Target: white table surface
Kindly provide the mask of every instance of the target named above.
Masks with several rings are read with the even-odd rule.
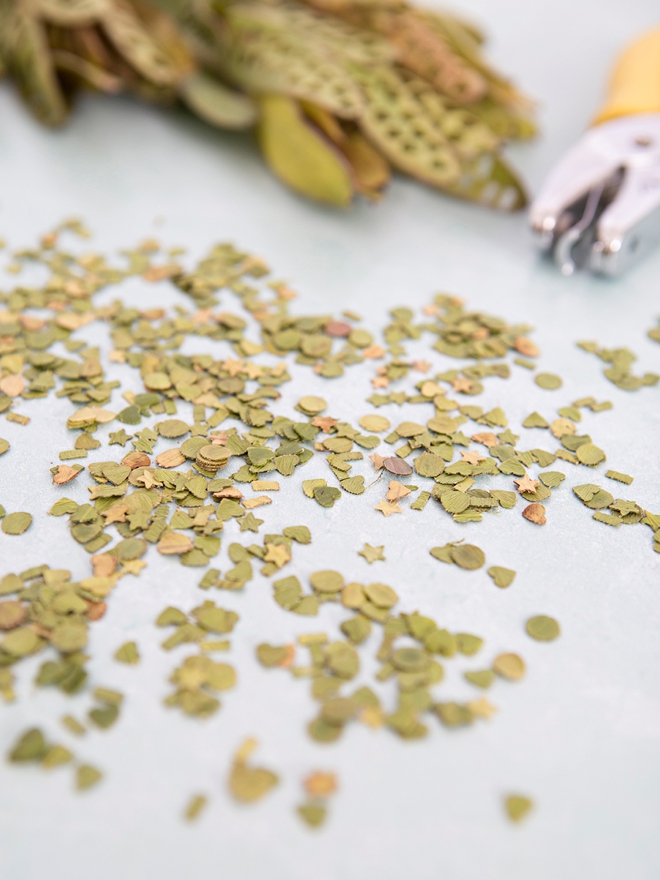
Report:
[[[548,525],[535,529],[512,510],[461,528],[430,504],[423,513],[385,518],[373,510],[381,488],[323,511],[293,486],[263,516],[269,529],[306,521],[314,543],[297,549],[288,570],[303,577],[322,567],[338,567],[349,579],[386,581],[399,592],[403,609],[426,611],[449,628],[484,636],[483,662],[505,649],[523,653],[530,671],[519,685],[497,684],[488,695],[501,711],[490,723],[455,732],[433,724],[427,740],[412,743],[353,724],[336,746],[317,746],[303,732],[314,711],[307,684],[257,665],[253,646],[263,640],[282,643],[305,631],[337,632],[339,609],[324,607],[317,619],[298,619],[273,604],[270,585],[257,575],[242,594],[214,594],[211,598],[241,614],[230,651],[241,680],[214,718],[200,723],[161,706],[167,676],[187,650],[163,653],[153,619],[167,603],[188,609],[205,597],[195,586],[200,574],[152,552],[140,579],[125,578],[112,596],[106,618],[91,627],[90,681],[123,690],[127,700],[115,728],[74,741],[56,720],[68,710],[81,717],[90,700],[34,688],[31,680],[41,658],[20,665],[17,702],[1,707],[0,750],[4,753],[21,730],[36,724],[107,774],[101,786],[83,796],[72,793],[71,774],[0,764],[0,877],[4,880],[182,880],[191,876],[232,880],[477,880],[652,880],[660,875],[660,642],[659,561],[647,527],[611,529],[595,523],[569,489],[593,475],[566,465],[568,479],[549,504]],[[0,86],[0,234],[13,246],[25,246],[66,215],[82,215],[95,232],[93,247],[105,253],[133,245],[150,233],[201,256],[215,241],[229,240],[264,257],[300,294],[295,307],[306,314],[354,307],[379,328],[389,307],[404,303],[420,308],[437,289],[456,292],[476,308],[535,325],[541,368],[564,376],[561,391],[543,392],[521,368],[508,383],[490,379],[478,404],[504,407],[514,429],[532,409],[548,414],[586,394],[615,402],[610,412],[584,415],[583,426],[608,453],[607,466],[633,474],[636,482],[618,493],[660,512],[658,387],[623,393],[602,378],[602,363],[574,346],[583,337],[637,351],[639,369],[660,371],[660,347],[645,337],[659,314],[660,251],[618,282],[563,277],[536,259],[522,215],[506,217],[451,200],[409,181],[397,179],[382,204],[338,213],[300,201],[271,177],[245,138],[216,132],[182,114],[164,114],[124,99],[83,99],[68,129],[45,132],[23,112],[7,83]],[[512,0],[465,0],[461,6],[489,29],[491,57],[539,99],[543,137],[509,152],[534,191],[557,156],[577,139],[598,103],[608,68],[622,42],[656,21],[659,10],[651,0],[523,3]],[[2,421],[0,432],[13,446],[0,462],[0,500],[8,510],[32,511],[35,523],[21,539],[0,535],[1,574],[43,562],[71,569],[76,579],[89,573],[87,554],[68,538],[65,522],[44,513],[59,493],[85,498],[85,480],[55,491],[48,469],[70,443],[64,425],[70,402],[52,397],[19,407],[34,418],[28,428]],[[254,807],[238,808],[228,797],[225,780],[231,753],[247,734],[261,740],[256,758],[283,778],[275,792]],[[323,393],[332,411],[352,420],[365,413],[372,367],[355,367],[352,380],[334,385],[305,370],[283,389],[285,407],[303,393]],[[468,573],[432,560],[427,549],[465,535],[482,547],[490,561],[519,571],[513,587],[497,591],[484,572]],[[316,768],[334,769],[341,779],[326,828],[310,833],[294,814],[302,776]],[[139,306],[190,302],[167,287],[133,281],[117,293]],[[524,634],[524,621],[534,613],[550,613],[562,623],[562,638],[551,644],[535,643]],[[525,824],[515,828],[504,817],[500,799],[508,791],[528,793],[538,805]],[[447,662],[448,680],[436,690],[443,699],[474,697],[459,672],[478,663]],[[180,809],[195,790],[209,793],[211,804],[195,826],[181,823]],[[138,667],[123,667],[110,657],[127,638],[138,641],[144,658]],[[368,565],[357,553],[365,541],[386,546],[387,564]],[[378,633],[359,651],[369,674]],[[132,370],[112,365],[125,387],[138,389]],[[321,461],[291,480],[327,474]],[[87,335],[109,349],[101,327]],[[231,523],[225,529],[224,548],[239,530]],[[434,370],[454,366],[435,354]],[[382,412],[396,419],[405,412],[388,406]],[[88,460],[106,459],[104,447]]]

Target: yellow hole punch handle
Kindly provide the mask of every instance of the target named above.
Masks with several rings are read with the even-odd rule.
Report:
[[[642,113],[660,113],[660,28],[656,28],[637,39],[624,50],[617,62],[611,77],[608,99],[592,123],[596,125],[618,117]]]

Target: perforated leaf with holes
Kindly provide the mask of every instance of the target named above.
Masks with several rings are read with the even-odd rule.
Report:
[[[355,66],[351,70],[364,90],[367,103],[367,110],[359,121],[360,128],[367,137],[396,168],[435,186],[444,187],[458,182],[460,173],[459,163],[450,145],[414,93],[395,70],[382,67],[369,70]]]
[[[386,38],[371,30],[355,26],[338,18],[331,18],[301,7],[286,9],[287,26],[315,40],[321,40],[336,57],[368,65],[393,62],[396,58],[396,51]]]
[[[454,52],[445,38],[440,32],[431,28],[421,15],[411,8],[405,11],[379,15],[378,21],[381,30],[397,50],[399,63],[428,81],[438,90],[457,103],[468,104],[479,99],[485,95],[488,85],[483,76]]]
[[[226,47],[226,62],[228,71],[238,84],[250,91],[265,93],[279,93],[304,100],[309,100],[343,118],[357,118],[364,110],[364,101],[360,90],[340,62],[334,59],[328,47],[321,38],[295,29],[285,10],[242,5],[229,9],[230,38]]]
[[[524,188],[514,173],[502,159],[496,156],[485,154],[474,162],[463,166],[460,180],[446,187],[447,192],[492,208],[510,211],[524,207],[527,202],[527,198]]]
[[[499,146],[499,139],[480,119],[469,110],[453,107],[433,89],[431,85],[418,77],[402,72],[402,77],[429,115],[435,125],[451,145],[461,161],[474,159],[482,153],[495,151]]]

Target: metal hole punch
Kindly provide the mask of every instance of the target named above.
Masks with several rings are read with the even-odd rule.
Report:
[[[625,50],[615,67],[608,100],[593,125],[552,171],[530,209],[530,223],[540,249],[549,255],[566,276],[582,268],[608,276],[617,276],[660,243],[660,28],[644,35]]]

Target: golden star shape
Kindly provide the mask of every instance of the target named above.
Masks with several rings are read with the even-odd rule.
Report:
[[[464,461],[472,465],[476,465],[480,462],[485,460],[486,457],[482,455],[476,450],[469,451],[461,451],[461,461]]]
[[[459,377],[452,381],[451,384],[454,391],[458,392],[467,393],[472,390],[474,384],[471,380],[466,377]]]
[[[264,557],[264,562],[272,562],[279,568],[283,567],[292,557],[285,545],[266,544],[266,553]]]
[[[386,518],[393,514],[403,512],[397,503],[391,503],[384,499],[373,509],[381,511]]]
[[[378,546],[372,546],[366,542],[362,551],[358,551],[358,555],[360,555],[370,564],[376,561],[386,561],[384,554],[384,545]]]
[[[239,373],[245,370],[245,368],[242,360],[238,360],[230,358],[227,358],[224,364],[225,369],[229,372],[230,376],[235,377]]]
[[[106,518],[106,525],[116,522],[126,522],[126,515],[129,509],[129,504],[115,504],[101,515]]]
[[[326,417],[318,416],[312,420],[312,426],[320,428],[323,433],[329,433],[330,429],[338,424],[337,420],[331,417]]]
[[[521,494],[527,492],[535,494],[540,481],[531,479],[528,475],[526,475],[519,479],[514,479],[514,483],[518,486],[517,492]]]
[[[473,715],[488,720],[497,712],[499,711],[484,695],[476,700],[468,702],[467,705]]]
[[[135,478],[135,482],[143,485],[145,489],[149,489],[155,486],[162,485],[157,481],[156,481],[153,475],[149,470],[145,470],[142,474]]]
[[[389,379],[385,376],[378,376],[371,379],[371,383],[374,389],[383,389],[388,387],[389,383]]]
[[[146,562],[140,559],[134,559],[136,560],[125,561],[122,566],[121,575],[131,574],[135,576],[138,576],[140,572],[147,564]]]

